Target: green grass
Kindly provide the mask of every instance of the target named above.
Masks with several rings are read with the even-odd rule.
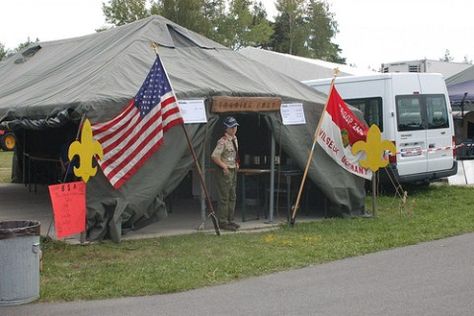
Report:
[[[474,188],[449,187],[445,186],[411,190],[405,212],[400,213],[397,200],[392,197],[379,197],[377,218],[328,219],[310,223],[297,223],[294,228],[282,227],[276,231],[247,234],[226,234],[220,237],[200,233],[190,235],[134,241],[125,241],[120,244],[106,242],[84,246],[67,244],[60,242],[43,243],[44,265],[41,275],[41,301],[48,301],[109,298],[113,297],[145,295],[180,291],[223,283],[248,277],[317,264],[339,259],[446,237],[474,231]]]
[[[7,183],[11,182],[11,170],[12,162],[13,152],[8,152],[0,150],[0,183]]]

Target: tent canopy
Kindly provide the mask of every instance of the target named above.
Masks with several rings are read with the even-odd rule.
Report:
[[[199,98],[205,100],[208,124],[190,124],[185,127],[199,155],[211,141],[210,132],[220,116],[209,111],[213,96],[262,97],[280,97],[283,102],[299,102],[303,104],[307,125],[283,126],[279,112],[261,112],[271,130],[279,135],[278,141],[285,152],[303,169],[312,143],[312,136],[320,116],[326,97],[301,83],[159,16],[154,16],[102,32],[76,38],[39,43],[23,52],[10,57],[0,63],[0,126],[13,128],[18,135],[17,167],[21,169],[23,154],[35,146],[40,151],[46,140],[40,137],[47,137],[50,147],[59,148],[62,144],[56,139],[67,131],[74,136],[71,121],[76,123],[84,113],[93,123],[106,121],[117,115],[138,90],[154,61],[155,53],[150,46],[153,41],[159,45],[158,52],[167,71],[178,99]],[[163,145],[145,164],[139,171],[118,190],[114,190],[100,171],[87,183],[87,207],[89,235],[91,239],[111,238],[119,241],[122,227],[137,228],[153,220],[166,209],[164,200],[177,186],[192,167],[192,159],[182,129],[175,126],[165,134]],[[364,181],[341,169],[318,147],[307,175],[327,197],[336,212],[340,214],[357,214],[364,210]]]
[[[449,97],[453,106],[458,106],[463,99],[469,103],[474,104],[474,66],[471,66],[463,71],[452,76],[446,79],[446,83],[448,90]],[[465,98],[465,93],[467,94]]]
[[[343,64],[334,63],[321,60],[281,53],[253,47],[243,47],[238,52],[246,57],[287,75],[299,81],[304,81],[308,80],[329,78],[333,77],[335,68],[339,68],[339,72],[338,76],[363,75],[373,74],[373,72],[363,70]]]
[[[89,118],[96,122],[107,120],[119,112],[124,104],[136,93],[151,65],[154,59],[154,51],[150,46],[153,41],[160,45],[159,54],[167,70],[178,98],[202,97],[210,92],[214,95],[239,95],[260,96],[277,95],[287,99],[308,98],[312,101],[321,103],[325,100],[319,95],[308,95],[308,89],[266,67],[257,64],[227,48],[159,16],[155,16],[103,32],[76,38],[40,43],[28,51],[34,54],[17,54],[0,63],[0,114],[8,112],[8,118],[29,117],[43,117],[64,109],[73,109],[81,113],[87,112]]]

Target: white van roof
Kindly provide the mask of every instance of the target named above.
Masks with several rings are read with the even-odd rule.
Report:
[[[380,80],[396,78],[411,77],[415,76],[424,77],[434,77],[432,78],[438,77],[444,81],[442,74],[436,73],[413,73],[405,72],[407,73],[399,72],[396,73],[380,73],[372,75],[359,75],[340,77],[336,77],[336,82],[352,82],[363,81]],[[307,80],[302,82],[307,85],[317,85],[321,84],[323,85],[331,82],[332,78],[325,78],[323,79]]]

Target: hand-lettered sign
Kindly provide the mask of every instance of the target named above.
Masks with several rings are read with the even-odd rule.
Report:
[[[57,238],[65,237],[80,233],[85,231],[86,213],[86,199],[85,195],[86,189],[86,184],[80,181],[48,186],[49,190],[53,209],[56,235]]]

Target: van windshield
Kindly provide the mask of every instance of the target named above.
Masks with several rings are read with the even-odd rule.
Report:
[[[411,95],[397,96],[396,99],[397,113],[398,127],[398,131],[406,131],[428,129],[447,128],[449,125],[447,109],[445,100],[445,96],[441,94],[442,95]]]

